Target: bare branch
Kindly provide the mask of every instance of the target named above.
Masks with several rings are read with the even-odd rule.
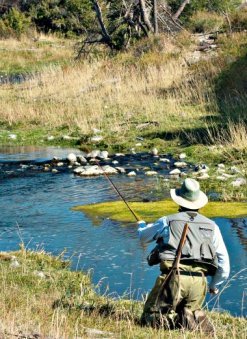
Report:
[[[179,17],[183,11],[186,5],[190,3],[190,0],[184,0],[180,6],[177,11],[173,16],[173,20],[174,20],[176,21]]]

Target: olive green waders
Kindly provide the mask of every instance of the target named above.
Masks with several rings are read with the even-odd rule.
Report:
[[[163,274],[158,277],[154,286],[149,295],[144,307],[144,309],[141,320],[143,325],[160,326],[174,328],[178,322],[181,322],[181,314],[183,314],[185,310],[192,312],[200,310],[206,297],[207,287],[207,282],[204,274],[205,270],[203,267],[199,267],[192,265],[189,266],[180,264],[180,274],[174,274],[168,280],[163,290],[162,285],[168,274]],[[161,267],[162,271],[168,271],[172,264],[168,262],[162,262]],[[160,294],[161,289],[163,294]],[[188,327],[194,327],[192,325]]]

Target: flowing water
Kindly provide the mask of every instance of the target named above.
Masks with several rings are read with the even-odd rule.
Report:
[[[93,283],[97,284],[101,293],[124,296],[128,298],[141,299],[143,293],[148,292],[153,285],[159,272],[158,267],[148,267],[146,257],[153,245],[144,248],[140,245],[137,235],[137,226],[95,217],[93,221],[81,212],[72,211],[71,208],[75,206],[118,199],[107,181],[102,177],[87,178],[77,177],[68,171],[55,174],[39,171],[39,163],[54,156],[65,157],[71,150],[56,149],[50,148],[44,150],[35,148],[0,148],[0,251],[17,250],[22,241],[28,249],[43,249],[56,255],[61,254],[66,248],[65,257],[71,259],[73,270],[91,270]],[[231,258],[231,271],[230,280],[225,284],[219,297],[207,299],[207,304],[210,309],[225,310],[233,315],[242,316],[247,316],[246,300],[247,296],[247,218],[235,219],[218,218],[214,220],[219,225]],[[123,175],[112,177],[121,192],[127,199],[154,198],[160,195],[156,179],[152,177],[143,179],[130,178]],[[36,160],[36,165],[28,171],[14,161]],[[169,192],[163,192],[162,198],[166,196]],[[5,167],[11,160],[13,165]]]

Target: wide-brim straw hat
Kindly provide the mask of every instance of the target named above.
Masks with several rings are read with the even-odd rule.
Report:
[[[200,186],[198,182],[197,181],[193,179],[188,178],[186,179],[185,179],[180,189],[171,189],[170,192],[171,197],[175,203],[176,203],[180,206],[190,209],[199,209],[206,205],[208,202],[208,198],[205,193],[204,193],[200,190]]]

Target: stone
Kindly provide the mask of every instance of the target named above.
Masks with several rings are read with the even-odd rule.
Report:
[[[81,164],[86,164],[87,163],[87,159],[82,155],[78,155],[77,157],[77,161]]]
[[[246,185],[247,182],[246,179],[242,178],[237,178],[236,180],[231,183],[233,187],[238,187]]]
[[[42,279],[45,279],[46,278],[46,274],[45,276],[44,272],[40,271],[37,271],[33,273],[38,277]]]
[[[145,175],[149,176],[153,176],[159,174],[155,171],[148,171],[144,173],[146,174]]]
[[[118,157],[124,157],[126,155],[122,153],[116,153],[115,156]]]
[[[108,165],[102,167],[104,172],[107,174],[116,174],[118,173],[117,169]]]
[[[113,164],[115,165],[119,163],[117,160],[113,160],[112,163]]]
[[[73,170],[73,173],[78,174],[80,174],[85,171],[85,168],[81,166],[76,168]]]
[[[47,139],[49,141],[51,141],[55,139],[55,137],[51,135],[52,136],[48,136]]]
[[[116,167],[117,171],[122,174],[126,173],[126,170],[122,167]]]
[[[219,163],[221,164],[218,164],[218,168],[225,169],[225,165],[223,163]]]
[[[167,158],[160,158],[159,161],[162,162],[166,163],[170,163],[170,160]]]
[[[96,165],[92,166],[88,166],[84,167],[84,171],[79,174],[82,176],[93,176],[102,175],[103,173],[102,169],[98,168],[100,167]]]
[[[210,178],[210,176],[206,173],[202,173],[201,175],[196,178],[199,180],[205,180]]]
[[[181,172],[180,175],[180,177],[187,177],[187,173],[183,172]]]
[[[235,166],[233,166],[230,168],[231,172],[231,173],[236,174],[242,174],[241,170]]]
[[[59,167],[63,166],[65,164],[62,162],[58,162],[57,165]]]
[[[228,179],[226,177],[222,175],[223,176],[217,176],[216,179],[221,181],[225,181]]]
[[[66,135],[63,135],[62,138],[64,140],[73,140],[74,138],[70,136]]]
[[[235,175],[228,174],[226,173],[222,173],[222,176],[228,179],[234,177]]]
[[[95,150],[91,151],[90,153],[88,153],[87,157],[90,158],[95,158],[99,156],[101,152],[99,151],[101,150]]]
[[[172,175],[178,175],[182,172],[178,169],[173,169],[175,170],[170,171],[169,174]]]
[[[136,176],[136,172],[134,171],[132,171],[128,173],[127,176],[132,177],[132,176]]]
[[[175,166],[178,168],[183,168],[187,167],[187,163],[185,162],[175,162],[174,165]]]
[[[137,147],[141,147],[142,145],[142,143],[136,143],[135,146]]]
[[[159,153],[157,148],[153,148],[151,151],[151,154],[155,156],[159,155],[157,154]]]
[[[13,258],[11,258],[11,262],[10,267],[12,268],[16,268],[20,267],[20,264],[15,257]]]
[[[186,158],[186,153],[182,153],[179,155],[179,159],[181,159],[181,160]]]
[[[92,142],[96,143],[102,141],[103,139],[103,137],[98,135],[91,137],[90,141],[91,139],[91,143]]]
[[[26,169],[30,167],[29,166],[25,164],[21,164],[20,166],[22,169]]]
[[[44,171],[47,171],[45,172],[50,171],[50,167],[46,166],[44,166]]]
[[[56,169],[52,169],[52,173],[57,173],[60,172]]]
[[[8,137],[9,139],[16,140],[17,139],[17,135],[15,134],[9,134]]]
[[[103,160],[108,159],[109,154],[108,151],[101,151],[99,155],[97,156],[101,159],[105,159]]]
[[[71,163],[75,163],[77,161],[77,157],[74,153],[70,153],[69,155],[68,153],[67,160]]]

